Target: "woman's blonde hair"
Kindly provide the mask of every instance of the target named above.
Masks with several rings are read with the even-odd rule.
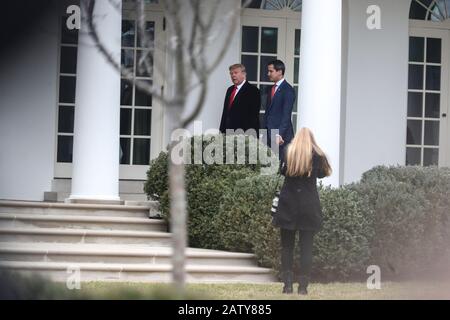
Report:
[[[316,142],[313,134],[309,128],[301,128],[299,132],[297,133],[288,147],[287,154],[287,166],[286,175],[291,176],[311,176],[313,160],[313,151],[322,158],[322,170],[324,170],[326,176],[331,176],[332,170],[326,156]]]

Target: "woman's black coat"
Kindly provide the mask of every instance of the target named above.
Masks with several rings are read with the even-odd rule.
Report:
[[[317,187],[317,178],[325,178],[324,165],[326,158],[320,156],[313,152],[313,160],[311,176],[291,177],[286,175],[286,164],[282,168],[282,174],[285,175],[285,180],[280,192],[277,212],[274,216],[273,223],[276,227],[292,230],[300,230],[319,231],[322,227],[322,212]]]

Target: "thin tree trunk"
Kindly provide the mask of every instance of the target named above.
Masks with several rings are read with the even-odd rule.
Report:
[[[179,294],[184,294],[185,290],[186,275],[185,266],[185,249],[187,246],[187,217],[186,202],[185,179],[185,167],[184,163],[179,164],[173,163],[170,156],[172,151],[172,144],[169,151],[169,185],[170,207],[170,221],[172,237],[172,246],[173,250],[172,257],[172,280],[176,290]]]

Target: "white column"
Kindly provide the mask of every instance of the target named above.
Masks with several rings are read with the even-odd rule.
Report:
[[[340,146],[341,98],[341,44],[342,4],[341,0],[303,0],[302,12],[300,66],[299,123],[300,127],[307,127],[311,129],[315,136],[318,143],[328,156],[333,170],[333,175],[323,182],[335,186],[339,186]]]
[[[72,179],[72,192],[69,199],[70,202],[111,201],[119,201],[119,145],[120,123],[120,74],[105,58],[95,46],[93,41],[88,34],[88,28],[86,23],[82,21],[79,37],[77,68],[75,116],[74,127],[73,166]],[[121,10],[113,7],[110,1],[96,1],[93,18],[101,41],[113,56],[117,63],[120,63],[121,45]],[[82,6],[85,1],[81,1]]]

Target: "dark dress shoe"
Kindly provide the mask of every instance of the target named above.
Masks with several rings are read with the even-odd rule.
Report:
[[[305,276],[300,276],[299,280],[298,293],[298,294],[303,295],[308,295],[307,288],[309,284],[309,277]]]
[[[284,283],[284,286],[282,292],[284,294],[292,294],[293,292],[293,272],[283,272],[282,275],[282,279]]]
[[[298,290],[298,294],[302,295],[306,295],[308,294],[307,289],[308,288],[301,287],[299,286]]]

